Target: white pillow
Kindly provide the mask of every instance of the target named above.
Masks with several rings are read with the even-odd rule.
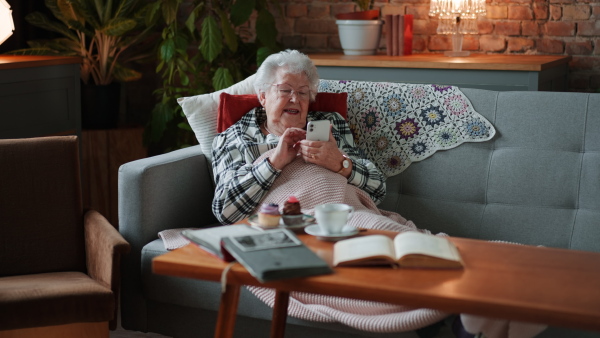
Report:
[[[255,91],[253,86],[255,75],[251,76],[225,89],[216,92],[189,97],[181,97],[177,99],[198,141],[203,152],[208,159],[212,159],[212,142],[217,133],[217,119],[220,95],[223,91],[235,95],[250,94],[254,94]]]

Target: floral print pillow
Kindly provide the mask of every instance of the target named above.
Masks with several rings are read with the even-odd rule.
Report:
[[[367,157],[376,164],[387,177],[396,175],[404,170],[413,162],[424,160],[438,150],[451,149],[465,142],[480,142],[490,140],[495,134],[495,130],[491,123],[475,111],[466,97],[457,87],[450,86],[378,82],[321,80],[319,92],[348,92],[348,120],[357,146],[364,151]]]

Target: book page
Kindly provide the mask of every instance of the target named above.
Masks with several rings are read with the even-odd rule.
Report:
[[[397,260],[406,255],[413,254],[417,254],[436,257],[453,261],[459,261],[460,257],[456,248],[447,238],[415,232],[412,231],[399,234],[394,239],[394,243]]]
[[[393,242],[389,237],[381,235],[369,235],[371,236],[358,237],[337,242],[334,245],[334,266],[339,263],[346,262],[365,260],[365,258],[375,258],[383,256],[388,256],[392,261],[394,258],[394,253]]]

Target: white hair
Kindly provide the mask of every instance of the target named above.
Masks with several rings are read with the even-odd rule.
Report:
[[[267,90],[274,83],[277,71],[281,69],[288,73],[294,74],[303,73],[308,77],[310,93],[310,101],[314,101],[318,90],[319,81],[319,77],[315,66],[308,56],[296,50],[289,50],[288,50],[268,56],[263,62],[257,71],[254,83],[255,92],[259,95]]]

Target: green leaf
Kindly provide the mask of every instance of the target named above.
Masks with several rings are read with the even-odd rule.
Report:
[[[178,128],[188,131],[193,131],[190,125],[188,124],[190,123],[185,122],[181,122],[178,125],[177,124]]]
[[[78,37],[72,32],[68,28],[67,26],[63,24],[58,22],[52,21],[45,15],[38,12],[34,12],[29,14],[25,17],[26,21],[35,26],[51,31],[59,33],[73,40],[78,41]]]
[[[229,21],[225,12],[221,10],[216,10],[219,15],[221,23],[224,39],[225,37],[225,42],[229,49],[231,51],[235,53],[238,47],[238,43],[237,36]]]
[[[114,77],[117,81],[122,82],[135,81],[141,79],[142,75],[141,73],[132,69],[125,67],[124,67],[117,63],[114,68]]]
[[[277,29],[275,24],[275,20],[271,13],[266,9],[262,8],[259,12],[256,22],[256,31],[258,40],[268,47],[272,49],[277,49],[276,44]]]
[[[157,103],[152,112],[151,118],[150,129],[150,139],[155,142],[158,142],[161,138],[165,130],[166,130],[167,124],[172,118],[172,110],[167,103]]]
[[[159,1],[148,4],[143,10],[145,13],[144,17],[145,23],[146,26],[150,27],[155,25],[157,21],[158,16],[157,13],[159,12],[160,8],[160,3]]]
[[[235,83],[234,82],[233,78],[228,68],[223,67],[219,67],[215,73],[215,74],[212,81],[214,90],[217,91],[231,86]]]
[[[200,50],[203,56],[207,61],[211,62],[218,56],[222,49],[222,36],[217,23],[213,16],[207,16],[204,20],[202,24],[202,30],[201,35],[202,39],[200,47]]]
[[[181,84],[181,85],[186,86],[190,85],[189,84],[189,78],[185,71],[180,68],[178,68],[178,72]]]
[[[165,62],[169,62],[173,57],[175,53],[175,44],[174,40],[170,39],[168,39],[163,42],[160,47],[160,58]]]
[[[260,66],[265,59],[274,52],[270,48],[266,47],[260,47],[257,51],[256,59],[257,65],[258,66]]]
[[[122,36],[136,27],[137,24],[135,20],[131,19],[116,18],[109,21],[107,25],[101,30],[109,36]]]
[[[188,17],[185,22],[185,25],[192,34],[196,29],[195,25],[196,19],[196,15],[194,11],[192,11]]]
[[[99,20],[100,18],[101,12],[97,12],[95,7],[89,1],[83,0],[85,1],[69,1],[75,11],[80,17],[84,18],[86,22],[87,22],[95,29],[100,29],[101,25]]]
[[[163,16],[166,24],[169,25],[176,21],[177,17],[177,14],[179,6],[179,1],[175,0],[167,0],[162,2],[163,6],[162,7]]]
[[[17,50],[13,50],[9,52],[4,53],[6,54],[11,55],[51,55],[60,56],[65,55],[52,49],[43,47],[35,47],[33,48],[21,49]]]
[[[250,17],[255,7],[255,0],[236,0],[231,9],[230,18],[231,22],[234,26],[238,26],[246,22]]]

